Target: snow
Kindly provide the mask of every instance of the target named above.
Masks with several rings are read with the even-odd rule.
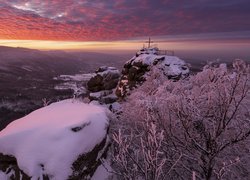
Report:
[[[133,65],[138,62],[142,62],[140,63],[147,65],[152,65],[155,59],[159,58],[159,56],[151,54],[141,54],[141,55],[137,57],[133,60],[132,65]]]
[[[104,96],[106,97],[111,94],[112,94],[112,91],[110,90],[102,90],[104,91],[99,91],[94,93],[90,93],[89,96],[94,98],[97,99],[98,99]]]
[[[103,164],[100,165],[96,170],[94,174],[91,179],[92,180],[108,180],[110,176],[111,176],[113,175],[109,172],[112,172],[112,169],[110,165],[110,162],[106,160],[105,161],[104,159]]]
[[[122,81],[121,79],[121,83],[125,83],[123,84],[128,83],[128,80],[127,79],[123,79]]]
[[[104,94],[103,91],[98,91],[100,92],[90,93],[89,96],[97,99],[101,98]]]
[[[132,58],[128,63],[131,62],[132,65],[134,65],[137,63],[141,63],[142,65],[153,66],[154,62],[158,61],[157,66],[158,68],[163,70],[167,75],[171,75],[173,76],[181,74],[184,75],[189,73],[189,69],[184,61],[179,58],[175,56],[167,56],[169,55],[160,56],[153,54],[142,54],[137,57]],[[136,67],[135,65],[134,67]]]
[[[32,177],[32,179],[38,179],[42,174],[46,174],[50,175],[51,179],[60,180],[66,179],[72,172],[71,167],[72,163],[76,160],[79,155],[86,153],[92,150],[97,144],[101,142],[106,135],[106,130],[108,122],[105,108],[91,104],[87,104],[73,99],[66,100],[55,103],[37,110],[24,117],[13,122],[0,132],[0,152],[4,154],[15,156],[19,166],[24,172]],[[4,177],[2,172],[0,176]],[[44,169],[40,166],[43,165]]]
[[[143,54],[158,54],[159,50],[157,47],[152,47],[150,48],[143,48],[139,51],[137,53],[138,55]]]
[[[32,72],[33,70],[34,69],[30,66],[21,66],[21,68],[27,71]]]
[[[105,96],[106,98],[110,98],[115,99],[118,97],[113,93],[110,94]]]
[[[55,77],[52,79],[56,80],[71,81],[87,81],[95,75],[94,73],[90,73],[86,74],[82,74],[68,75],[60,75],[59,77]]]
[[[227,72],[227,64],[225,63],[221,63],[219,66],[219,67],[223,72]]]
[[[130,64],[131,63],[135,68],[137,63],[148,66],[153,66],[156,61],[159,69],[162,69],[165,73],[165,74],[174,76],[182,74],[183,75],[185,75],[189,73],[189,69],[184,61],[179,58],[175,56],[163,55],[158,55],[159,49],[157,48],[144,48],[137,52],[137,56],[135,56],[126,63],[126,64]]]
[[[74,82],[64,82],[66,83],[61,83],[55,86],[54,87],[55,90],[73,90],[75,96],[76,95],[79,96],[77,95],[85,94],[87,91],[85,87],[84,88],[83,84],[78,84]]]
[[[114,67],[106,67],[106,70],[101,72],[97,72],[96,74],[98,74],[102,76],[103,76],[110,73],[116,74],[120,74],[120,71],[118,70]]]
[[[175,56],[163,56],[165,57],[164,61],[160,62],[159,66],[160,65],[163,69],[165,73],[166,71],[168,75],[174,75],[172,76],[182,74],[184,75],[189,73],[189,69],[184,61]]]
[[[115,103],[108,104],[105,106],[110,107],[111,105],[111,112],[115,113],[116,114],[122,113],[122,105],[119,103],[117,102],[113,102]]]
[[[11,175],[8,174],[8,175],[1,171],[0,172],[0,180],[9,180]]]
[[[52,78],[55,80],[65,81],[62,83],[60,83],[54,86],[54,89],[57,90],[73,90],[74,94],[74,95],[79,96],[77,95],[85,94],[87,91],[85,87],[84,88],[84,83],[87,83],[94,75],[95,77],[95,73],[88,73],[90,74],[85,74],[67,75],[61,75],[57,77]]]
[[[7,173],[5,173],[2,171],[0,171],[0,180],[8,180],[13,179],[13,176],[15,179],[15,171],[9,167],[10,168],[7,168],[5,172]],[[20,176],[21,178],[21,173]]]
[[[99,68],[103,70],[103,71],[95,73],[82,74],[68,75],[62,75],[53,78],[54,80],[63,81],[63,83],[60,83],[54,86],[54,89],[57,90],[73,90],[74,94],[74,95],[78,96],[82,94],[86,94],[87,90],[86,89],[86,84],[90,79],[98,74],[102,76],[106,75],[107,74],[116,74],[120,75],[120,72],[115,67],[111,67],[103,66]]]

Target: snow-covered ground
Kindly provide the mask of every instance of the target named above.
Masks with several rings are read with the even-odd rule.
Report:
[[[114,74],[119,74],[120,73],[118,69],[114,67],[101,66],[97,71],[99,71],[95,74],[98,74],[102,76],[104,76],[104,75],[109,73]]]
[[[111,164],[110,161],[110,159],[106,159],[108,160],[103,160],[102,164],[97,168],[94,174],[91,179],[92,180],[108,180],[114,178],[112,179],[116,179],[113,177],[115,177],[114,174],[112,174],[113,169],[112,168],[110,164]]]
[[[56,85],[55,85],[54,89],[57,90],[73,90],[74,94],[74,95],[79,96],[77,95],[85,94],[87,91],[85,87],[88,80],[89,81],[95,74],[93,73],[89,73],[87,74],[66,75],[61,75],[52,79],[62,81],[64,82]]]
[[[88,74],[83,74],[67,75],[60,75],[59,77],[55,77],[54,80],[58,80],[69,81],[87,81],[96,74],[92,73],[86,73]]]
[[[108,119],[106,113],[106,109],[98,105],[88,104],[73,99],[70,99],[55,103],[37,110],[24,117],[13,122],[0,132],[0,152],[6,155],[11,155],[16,157],[19,166],[23,171],[34,179],[42,178],[42,174],[47,174],[52,179],[61,180],[66,179],[72,172],[71,167],[72,163],[76,160],[79,155],[86,153],[90,151],[105,138],[108,124]],[[0,172],[0,179],[7,177],[3,172]]]
[[[5,172],[0,171],[0,180],[9,180],[10,178],[13,173],[14,172],[11,172],[7,174],[3,173]]]

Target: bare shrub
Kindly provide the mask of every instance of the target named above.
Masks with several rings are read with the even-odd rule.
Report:
[[[43,105],[43,107],[45,107],[49,105],[49,103],[50,105],[52,101],[50,100],[48,100],[45,98],[42,99]]]
[[[230,177],[241,179],[248,179],[250,175],[247,169],[249,164],[249,156],[250,114],[249,110],[250,104],[250,96],[249,67],[242,61],[238,60],[233,63],[233,69],[229,71],[224,63],[218,67],[208,66],[204,67],[203,71],[185,80],[181,80],[177,82],[165,81],[162,86],[163,79],[156,72],[139,88],[133,92],[124,105],[124,112],[119,122],[119,126],[115,127],[113,135],[114,147],[113,151],[114,155],[114,169],[120,173],[126,179],[191,179],[192,177],[198,179],[227,179]]]

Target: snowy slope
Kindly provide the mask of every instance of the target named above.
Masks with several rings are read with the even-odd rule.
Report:
[[[35,111],[25,117],[13,122],[0,132],[0,153],[15,156],[19,166],[23,171],[34,179],[41,178],[43,174],[47,174],[52,179],[61,180],[66,179],[72,172],[71,167],[72,163],[76,160],[79,155],[89,152],[106,137],[108,121],[105,109],[99,106],[90,104],[85,104],[76,100],[70,99],[55,103]],[[4,177],[2,171],[0,177]]]

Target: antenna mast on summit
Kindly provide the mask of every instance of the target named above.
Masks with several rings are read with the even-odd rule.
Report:
[[[153,43],[153,40],[152,42],[150,36],[148,41],[145,42],[148,43],[148,48],[152,47],[151,46],[151,43]]]

